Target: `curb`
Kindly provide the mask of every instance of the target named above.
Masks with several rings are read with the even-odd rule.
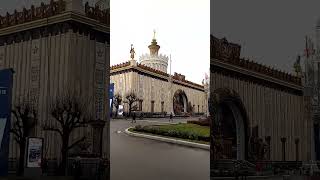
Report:
[[[155,123],[159,123],[154,125],[160,125],[167,124],[176,125],[180,123],[178,122],[164,122],[158,121],[144,120],[138,120],[141,122]]]
[[[206,150],[210,150],[210,145],[208,145],[197,143],[186,141],[175,139],[162,137],[149,135],[138,133],[134,133],[129,131],[130,128],[134,128],[135,127],[130,127],[125,130],[125,133],[131,136],[140,137],[155,140],[169,143],[181,145],[190,147],[202,149]]]

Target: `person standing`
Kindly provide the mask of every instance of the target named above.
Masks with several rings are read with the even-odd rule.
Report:
[[[132,115],[132,123],[136,123],[136,114],[134,112]]]
[[[173,116],[172,113],[170,113],[170,117],[169,122],[174,120],[172,120]]]

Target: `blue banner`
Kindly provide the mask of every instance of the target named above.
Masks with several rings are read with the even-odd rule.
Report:
[[[109,98],[112,99],[113,99],[114,93],[114,83],[111,83],[109,89]]]
[[[0,70],[0,144],[0,176],[7,176],[8,172],[8,166],[9,146],[10,139],[11,117],[11,108],[12,94],[13,74],[13,70],[11,69],[6,69],[4,70]]]
[[[110,103],[109,101],[110,105],[110,116],[112,116],[112,111],[113,107],[112,109],[113,105],[112,107],[113,102],[114,92],[114,83],[111,83],[109,87],[109,99]]]

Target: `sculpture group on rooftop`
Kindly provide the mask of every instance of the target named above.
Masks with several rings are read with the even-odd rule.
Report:
[[[42,2],[40,6],[36,8],[33,4],[30,9],[23,8],[23,10],[19,12],[15,9],[13,14],[9,14],[8,11],[5,16],[0,16],[0,29],[24,23],[29,22],[40,19],[46,18],[60,14],[66,11],[66,1],[62,0],[54,1],[55,0],[50,0],[50,4],[45,4]],[[90,18],[99,21],[99,22],[104,24],[109,25],[110,19],[110,13],[109,9],[101,10],[98,6],[94,7],[90,7],[88,1],[85,5],[85,15]]]

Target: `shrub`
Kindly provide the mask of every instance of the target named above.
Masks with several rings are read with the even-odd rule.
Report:
[[[194,130],[187,130],[180,126],[172,126],[168,127],[164,126],[145,126],[137,125],[135,128],[136,131],[154,134],[159,135],[172,137],[186,139],[209,142],[210,141],[210,137],[202,134],[200,131]]]
[[[139,131],[143,129],[141,125],[136,125],[138,126],[135,126],[134,130],[135,130]]]
[[[210,126],[210,122],[209,119],[201,119],[197,121],[195,120],[187,121],[187,123],[192,124],[196,124],[202,126]]]

